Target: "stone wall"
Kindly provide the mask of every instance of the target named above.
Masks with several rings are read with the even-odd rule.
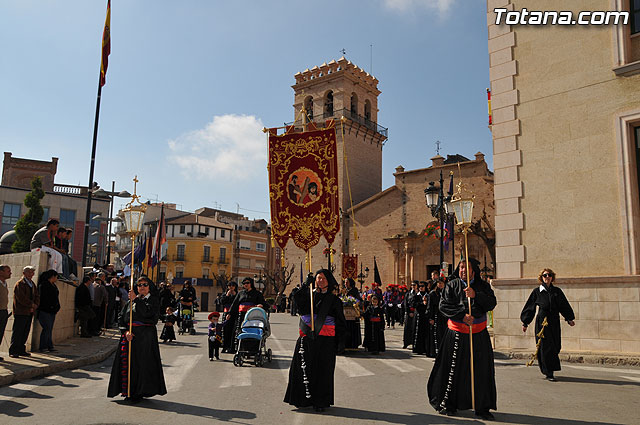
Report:
[[[56,284],[59,290],[59,297],[61,309],[56,316],[53,332],[53,345],[73,336],[76,328],[74,324],[75,305],[74,301],[75,291],[75,286],[59,281]],[[47,254],[43,253],[21,253],[15,254],[0,255],[0,264],[6,264],[12,269],[12,277],[8,280],[9,296],[8,310],[12,312],[14,286],[17,281],[22,278],[22,269],[27,265],[31,265],[37,268],[34,277],[34,281],[37,282],[37,276],[47,270]],[[27,341],[27,351],[37,350],[38,348],[41,328],[36,318],[31,329],[31,333]],[[3,352],[8,352],[11,338],[13,322],[13,316],[9,318],[0,349]]]
[[[640,276],[621,277],[577,278],[559,279],[557,286],[563,290],[576,315],[576,326],[570,327],[562,320],[562,347],[563,351],[640,353],[640,324],[637,320],[640,316]],[[521,329],[520,313],[532,290],[540,285],[536,279],[502,280],[493,281],[493,286],[498,302],[494,315],[495,346],[497,350],[512,349],[536,349],[532,325],[525,335]]]

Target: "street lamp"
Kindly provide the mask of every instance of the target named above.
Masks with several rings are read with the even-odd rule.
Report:
[[[444,235],[445,237],[444,226],[445,220],[452,220],[453,216],[453,212],[450,203],[452,198],[453,172],[450,173],[450,189],[447,196],[444,195],[443,186],[444,182],[443,178],[442,169],[440,172],[439,185],[437,188],[434,182],[429,182],[429,186],[424,190],[426,205],[430,209],[431,215],[439,220],[439,231],[437,235],[440,240],[440,247],[439,268],[442,273],[444,258]],[[454,251],[453,246],[453,240],[452,243],[452,251]],[[455,252],[453,255],[455,262]]]
[[[95,197],[110,197],[109,223],[107,247],[106,251],[107,265],[110,261],[110,241],[112,229],[112,221],[122,221],[112,219],[113,213],[113,201],[114,197],[118,197],[127,198],[131,197],[131,194],[125,190],[118,192],[115,191],[115,181],[112,181],[112,191],[105,191],[104,189],[100,188],[92,192]]]
[[[462,229],[465,241],[465,264],[467,287],[470,287],[470,276],[468,252],[467,234],[471,225],[474,200],[474,196],[461,181],[457,186],[457,192],[452,198],[451,203],[451,207],[455,213],[457,223]],[[472,407],[475,410],[474,370],[473,343],[473,336],[472,325],[469,326],[470,346],[470,361],[471,383]],[[471,298],[468,298],[468,303],[469,315],[471,315]]]
[[[359,265],[361,266],[361,270],[357,277],[360,284],[360,291],[362,291],[362,286],[366,278],[368,277],[369,273],[369,269],[367,266],[364,270],[364,274],[363,272],[362,263]]]
[[[124,217],[125,233],[129,234],[131,238],[131,268],[130,295],[133,291],[134,279],[135,247],[135,238],[142,230],[144,222],[144,216],[147,206],[141,203],[136,193],[138,179],[137,176],[133,179],[134,183],[134,192],[131,196],[131,200],[122,211]],[[127,396],[130,397],[130,373],[131,351],[131,341],[129,341],[128,354],[128,361]],[[132,313],[133,309],[130,304],[129,311],[129,331],[132,335]]]

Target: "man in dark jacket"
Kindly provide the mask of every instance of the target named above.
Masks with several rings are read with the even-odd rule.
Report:
[[[78,315],[78,319],[80,322],[81,337],[86,338],[90,338],[91,336],[88,324],[91,319],[95,318],[95,314],[92,308],[92,301],[89,289],[89,285],[91,284],[91,278],[88,276],[83,276],[82,284],[77,287],[75,293],[75,305]]]
[[[25,266],[23,270],[23,278],[17,282],[14,288],[13,310],[14,318],[11,340],[11,344],[9,350],[10,357],[16,358],[20,356],[30,356],[31,354],[26,351],[26,344],[30,330],[34,314],[39,304],[39,295],[36,285],[32,279],[36,269],[32,266]]]

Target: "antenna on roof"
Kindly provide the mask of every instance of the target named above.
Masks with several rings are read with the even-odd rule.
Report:
[[[369,74],[373,76],[372,62],[374,61],[372,60],[373,54],[373,44],[370,44],[370,69]]]
[[[346,51],[344,48],[339,51],[341,52],[343,56],[346,55]]]
[[[441,143],[438,139],[435,144],[436,144],[436,152],[438,156],[440,155]]]

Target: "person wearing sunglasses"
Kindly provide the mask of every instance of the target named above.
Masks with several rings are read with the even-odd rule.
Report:
[[[559,314],[561,314],[570,326],[574,326],[575,315],[573,310],[562,290],[553,285],[556,275],[550,268],[544,268],[537,277],[541,285],[532,291],[521,313],[522,329],[524,333],[536,314],[536,305],[538,309],[535,324],[535,335],[536,343],[540,340],[540,345],[537,351],[537,357],[539,368],[547,380],[555,382],[554,372],[561,370],[559,357],[558,355],[561,349],[561,331]],[[543,337],[539,337],[541,330]],[[543,326],[545,319],[547,324]]]
[[[236,351],[238,343],[237,337],[241,331],[241,326],[244,320],[246,314],[252,307],[259,307],[267,311],[269,310],[269,306],[261,292],[255,288],[255,283],[253,278],[247,277],[242,280],[242,288],[236,296],[229,310],[230,316],[236,318],[234,332],[233,352]]]
[[[129,300],[120,313],[119,322],[121,336],[111,372],[107,396],[112,397],[121,394],[126,400],[136,403],[140,401],[145,397],[151,397],[155,395],[162,395],[167,394],[162,367],[156,325],[158,321],[160,300],[157,295],[151,293],[151,283],[145,276],[137,280],[137,294],[131,289],[128,294]],[[132,332],[129,332],[129,322],[131,305],[132,309]],[[130,386],[127,381],[129,374],[128,361],[130,357]],[[131,352],[129,358],[129,348]]]

